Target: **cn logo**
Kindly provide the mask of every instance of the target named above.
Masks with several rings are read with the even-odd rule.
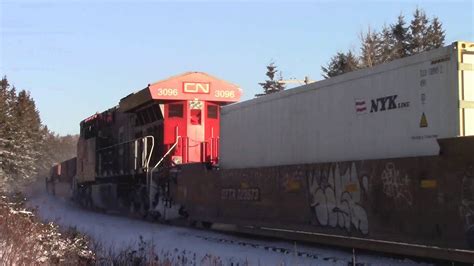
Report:
[[[208,83],[187,82],[186,82],[183,85],[183,92],[186,93],[200,94],[201,93],[209,94],[210,92],[210,84]]]

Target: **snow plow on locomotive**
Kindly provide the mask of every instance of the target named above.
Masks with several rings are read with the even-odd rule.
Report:
[[[416,256],[474,263],[474,43],[456,42],[449,46],[274,94],[226,106],[239,100],[241,90],[236,86],[199,72],[186,73],[154,84],[121,100],[119,106],[81,121],[81,135],[78,146],[75,198],[85,206],[130,213],[161,219],[184,217],[191,223],[200,222],[205,226],[220,223],[236,225],[241,232]]]

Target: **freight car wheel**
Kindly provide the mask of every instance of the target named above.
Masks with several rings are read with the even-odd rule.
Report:
[[[161,214],[159,211],[149,211],[149,213],[148,211],[145,219],[151,222],[158,222],[160,219],[162,215]]]
[[[184,206],[181,206],[178,211],[179,215],[180,215],[185,218],[188,218],[189,216],[189,215],[185,209]]]

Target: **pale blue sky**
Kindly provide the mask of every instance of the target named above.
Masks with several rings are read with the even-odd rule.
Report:
[[[306,74],[315,79],[321,79],[321,68],[337,50],[358,49],[358,33],[369,26],[379,30],[384,23],[391,24],[402,11],[410,20],[412,11],[418,6],[424,9],[429,16],[437,15],[443,23],[447,33],[447,44],[457,40],[474,41],[474,1],[372,1],[358,2],[354,1],[258,2],[242,1],[238,2],[128,1],[20,1],[0,0],[0,75],[6,75],[17,88],[29,90],[35,99],[43,121],[53,130],[61,134],[77,133],[79,121],[94,113],[116,105],[121,98],[132,92],[145,87],[148,83],[187,71],[203,71],[240,85],[244,92],[244,100],[261,91],[257,83],[264,79],[265,66],[273,59],[283,72],[284,77],[302,79]]]

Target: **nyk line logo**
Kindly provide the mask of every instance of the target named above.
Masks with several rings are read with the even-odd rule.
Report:
[[[390,96],[382,97],[375,99],[370,100],[370,113],[385,111],[396,109],[405,108],[409,107],[409,102],[397,102],[397,99],[398,95],[392,95]],[[368,113],[368,109],[366,101],[362,99],[355,99],[355,105],[356,113],[359,114],[364,114]]]

